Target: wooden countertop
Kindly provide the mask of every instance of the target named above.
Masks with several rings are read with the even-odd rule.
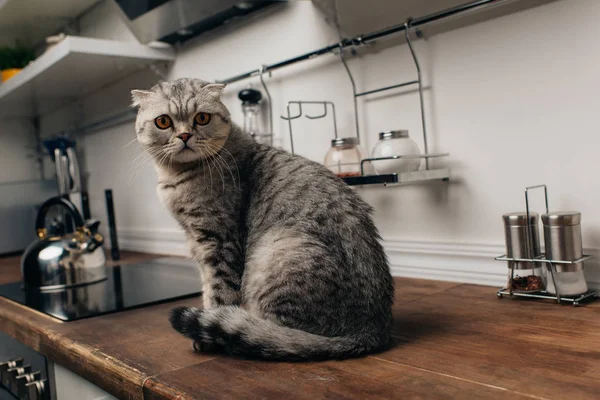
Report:
[[[199,305],[199,299],[189,299],[78,321],[64,323],[0,297],[0,329],[119,398],[133,399],[244,398],[292,399],[349,398],[382,398],[472,399],[476,398],[595,399],[600,396],[600,301],[577,308],[536,301],[496,299],[495,288],[415,279],[397,278],[397,301],[394,307],[394,346],[385,352],[354,360],[298,363],[276,363],[193,353],[190,341],[171,330],[167,317],[169,310],[176,305]],[[19,279],[18,258],[0,260],[0,284]],[[126,252],[123,264],[156,257]]]

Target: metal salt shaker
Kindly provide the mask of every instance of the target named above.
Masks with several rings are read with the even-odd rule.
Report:
[[[544,214],[541,216],[544,227],[544,233],[546,257],[551,260],[573,261],[583,257],[581,226],[581,213],[577,212],[553,212]],[[574,266],[567,264],[556,264],[557,268],[568,268]]]
[[[570,261],[574,261],[583,257],[581,226],[581,213],[577,212],[553,212],[544,214],[541,216],[543,223],[546,258],[550,260]],[[555,279],[561,294],[568,295],[578,295],[587,292],[588,288],[583,271],[583,262],[573,264],[567,264],[555,263],[553,264],[556,269]],[[551,294],[556,292],[553,282],[549,282],[548,290]]]

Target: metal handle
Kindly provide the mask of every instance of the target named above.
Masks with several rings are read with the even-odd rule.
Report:
[[[64,195],[66,192],[66,188],[64,187],[64,183],[65,181],[63,177],[63,172],[64,174],[61,164],[61,155],[62,157],[61,151],[59,148],[55,148],[54,151],[54,157],[56,176],[58,186],[58,190],[60,195]]]
[[[533,258],[536,256],[532,254],[533,246],[533,240],[532,233],[533,227],[531,226],[530,219],[529,196],[529,191],[535,189],[544,188],[545,194],[546,213],[548,213],[548,202],[547,187],[544,183],[543,185],[538,185],[526,187],[525,191],[526,209],[526,214],[527,222],[526,224],[527,238],[526,242],[527,254]]]
[[[81,185],[81,180],[79,164],[77,158],[76,153],[73,147],[70,147],[66,149],[68,160],[69,174],[72,182],[72,186],[69,192],[79,192],[82,190]]]
[[[46,386],[46,380],[38,380],[27,384],[26,383],[27,393],[29,400],[47,400],[49,397],[49,393]]]
[[[28,392],[26,385],[30,383],[41,379],[41,371],[35,371],[37,372],[27,373],[16,377],[16,391],[20,399],[24,399],[27,398]]]
[[[66,155],[62,155],[60,158],[60,162],[61,174],[63,180],[63,184],[64,192],[61,194],[68,194],[71,190],[71,178],[69,172],[69,161]]]
[[[527,217],[527,222],[526,226],[527,234],[527,239],[526,243],[528,254],[533,256],[531,253],[533,246],[533,242],[532,233],[533,227],[531,226],[530,219],[529,196],[529,191],[532,190],[542,188],[544,189],[545,203],[546,213],[549,213],[548,193],[546,184],[541,184],[543,185],[538,185],[526,187],[525,192],[526,209]],[[556,298],[558,303],[562,302],[561,301],[560,292],[555,277],[555,266],[550,260],[546,260],[554,286],[556,293]],[[513,271],[511,268],[511,280],[512,278]]]
[[[71,217],[74,219],[77,230],[82,230],[84,227],[84,222],[82,216],[71,202],[62,197],[58,196],[49,199],[42,205],[36,219],[36,232],[39,238],[43,240],[47,235],[47,231],[45,227],[45,219],[49,209],[53,206],[60,206],[67,210]]]
[[[8,369],[6,373],[6,378],[3,382],[3,385],[11,390],[11,391],[16,392],[17,390],[17,377],[31,372],[31,365],[23,365],[12,368]]]
[[[23,358],[18,358],[16,359],[15,359],[0,363],[0,381],[3,385],[8,386],[9,377],[8,372],[8,370],[19,366],[22,366],[24,361]]]

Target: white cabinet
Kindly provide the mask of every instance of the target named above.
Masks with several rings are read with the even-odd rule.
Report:
[[[58,364],[52,363],[52,366],[54,378],[54,392],[56,400],[117,400],[117,398],[106,392],[83,378]]]

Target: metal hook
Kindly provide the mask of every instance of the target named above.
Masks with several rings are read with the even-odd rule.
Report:
[[[425,154],[428,154],[428,150],[427,135],[424,105],[423,91],[422,84],[422,78],[420,65],[412,44],[409,31],[412,23],[412,18],[409,18],[404,24],[405,30],[404,28],[405,36],[406,40],[417,71],[417,77],[419,97],[420,102],[421,118],[423,135],[424,143],[424,150]],[[429,159],[426,159],[425,162],[426,170],[430,169],[429,168]]]
[[[270,93],[267,87],[263,77],[265,70],[266,72],[266,67],[265,65],[261,65],[259,69],[259,75],[261,83],[262,86],[267,96],[268,101],[269,121],[269,132],[267,133],[271,134],[270,138],[271,144],[272,146],[273,134],[273,120],[272,99]]]
[[[333,114],[334,133],[334,137],[337,139],[338,138],[337,121],[335,109],[335,104],[330,101],[289,101],[286,106],[287,116],[279,116],[284,120],[288,121],[288,125],[290,138],[291,151],[294,155],[294,148],[292,128],[292,120],[300,118],[303,114],[302,105],[305,104],[316,104],[323,105],[324,109],[323,115],[314,116],[304,115],[310,119],[316,119],[325,117],[328,113],[327,109],[327,105],[331,105]],[[298,115],[291,115],[290,107],[293,103],[298,105]]]
[[[305,118],[314,119],[318,119],[323,118],[327,116],[327,104],[328,103],[324,102],[323,103],[324,110],[322,115],[318,115],[314,116],[304,115],[307,117]]]
[[[343,65],[346,71],[351,82],[353,94],[354,110],[355,121],[356,137],[360,139],[359,126],[358,114],[357,105],[357,94],[355,81],[347,63],[344,57],[344,50],[343,43],[341,42],[339,43],[340,53],[340,58]]]
[[[285,116],[280,116],[281,119],[286,120],[291,120],[299,118],[303,115],[302,107],[302,103],[300,102],[295,101],[292,101],[288,102],[286,107],[287,109],[287,117]],[[298,115],[292,116],[291,117],[290,110],[290,105],[293,104],[297,104],[299,109],[299,111]]]
[[[288,102],[286,106],[287,113],[287,117],[283,116],[279,116],[283,119],[288,121],[288,127],[290,139],[291,153],[294,154],[294,146],[292,130],[292,122],[290,122],[294,119],[300,118],[302,115],[302,104],[299,102]],[[292,116],[290,110],[290,105],[293,103],[298,104],[299,110],[298,115],[294,116]]]

